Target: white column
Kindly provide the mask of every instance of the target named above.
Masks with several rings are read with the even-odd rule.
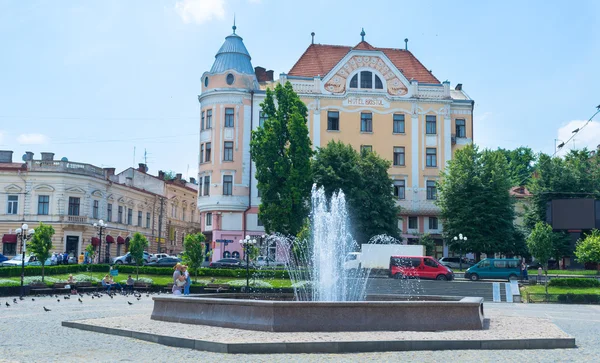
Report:
[[[313,112],[313,149],[317,150],[316,149],[316,148],[321,146],[321,117],[320,100],[321,99],[317,98],[315,104],[315,109]]]

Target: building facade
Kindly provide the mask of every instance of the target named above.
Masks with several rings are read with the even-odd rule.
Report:
[[[389,172],[394,184],[394,192],[402,209],[398,224],[404,239],[415,240],[423,233],[430,233],[438,241],[437,256],[447,255],[448,251],[441,239],[443,228],[435,201],[436,196],[435,183],[440,173],[458,148],[473,142],[473,102],[459,84],[452,89],[449,81],[440,82],[408,49],[374,47],[364,40],[365,34],[361,33],[362,40],[354,46],[314,44],[314,39],[288,73],[282,73],[276,81],[272,76],[273,72],[261,67],[252,68],[250,56],[234,26],[234,33],[226,37],[210,71],[202,75],[202,92],[198,99],[201,105],[199,182],[201,186],[197,205],[203,214],[204,229],[214,242],[214,257],[223,257],[241,250],[237,243],[229,244],[223,241],[236,241],[246,235],[260,235],[264,233],[257,215],[260,202],[249,151],[250,130],[260,127],[263,121],[260,104],[264,99],[266,88],[289,81],[308,108],[308,127],[314,148],[325,147],[329,141],[338,140],[351,145],[357,150],[368,149],[393,162]]]

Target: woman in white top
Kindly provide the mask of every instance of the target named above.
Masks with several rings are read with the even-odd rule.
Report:
[[[181,266],[183,266],[179,263],[177,263],[174,268],[173,278],[173,282],[172,293],[175,295],[179,295],[182,293],[181,288],[182,287],[178,286],[178,281],[179,279],[182,275],[181,270]]]

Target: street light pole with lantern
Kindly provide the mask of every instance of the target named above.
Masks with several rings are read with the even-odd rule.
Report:
[[[246,261],[246,292],[250,292],[249,287],[249,253],[250,247],[254,246],[256,243],[256,239],[251,239],[249,235],[247,235],[244,240],[239,240],[240,245],[243,247]]]
[[[108,226],[102,219],[97,222],[99,223],[94,223],[93,226],[95,227],[98,232],[99,239],[98,254],[98,263],[101,263],[101,258],[102,260],[101,253],[102,237],[103,233]],[[109,250],[107,246],[107,256],[109,256]],[[106,262],[110,263],[110,260]]]
[[[24,293],[23,291],[24,287],[24,272],[25,252],[25,248],[27,240],[31,238],[34,233],[34,229],[29,229],[29,226],[27,224],[23,224],[21,228],[16,229],[16,234],[19,239],[20,237],[21,243],[22,256],[21,283],[20,296],[23,297]]]
[[[458,242],[460,239],[461,243],[459,245],[459,270],[462,270],[462,243],[467,241],[467,237],[460,233],[458,237],[456,236],[453,238],[455,242]]]

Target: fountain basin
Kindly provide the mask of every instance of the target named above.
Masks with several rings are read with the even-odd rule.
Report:
[[[152,297],[155,305],[150,319],[163,321],[262,331],[283,332],[330,332],[353,331],[432,331],[455,330],[482,330],[484,321],[483,298],[479,297],[415,296],[388,295],[367,295],[367,301],[329,302],[293,301],[293,294],[210,294],[187,297],[173,296]]]

